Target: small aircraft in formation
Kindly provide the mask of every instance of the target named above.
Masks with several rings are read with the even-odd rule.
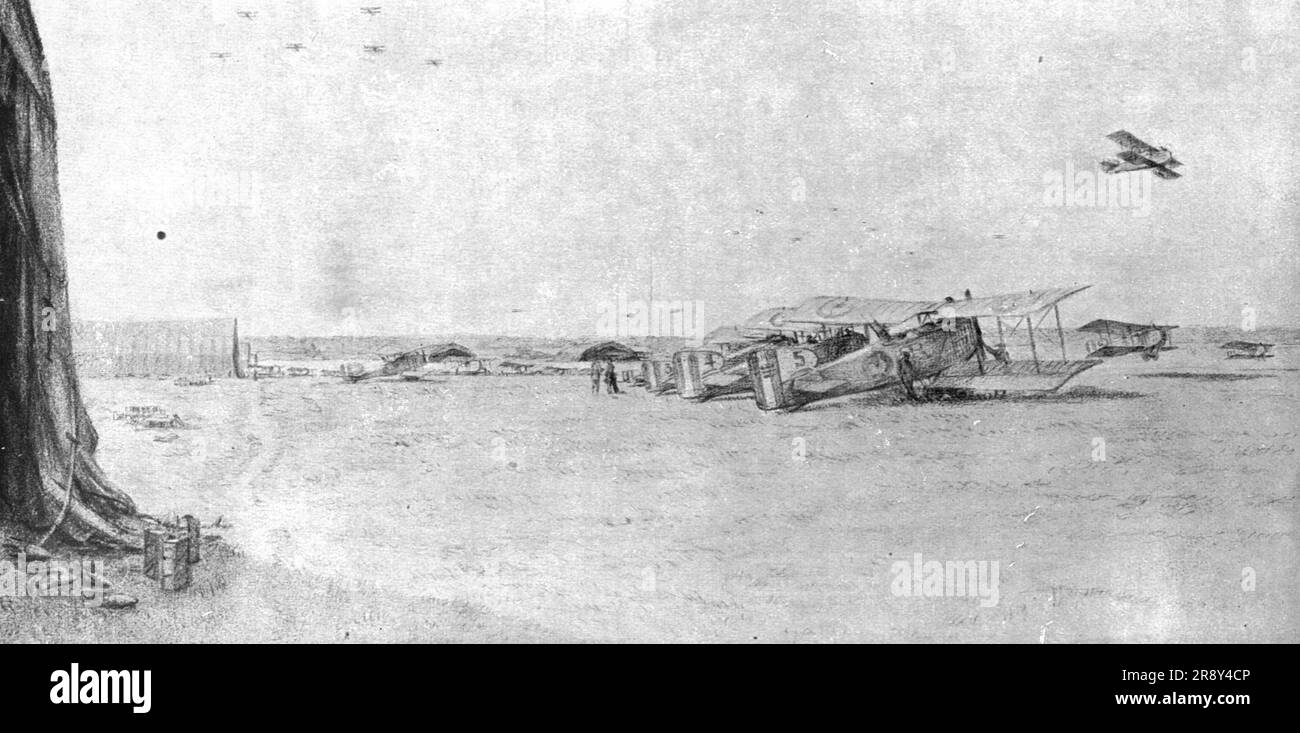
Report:
[[[223,59],[229,58],[232,54],[229,52],[222,51],[218,52],[210,52],[210,58]]]
[[[245,10],[238,10],[237,15],[248,20],[253,20],[257,15],[257,11]]]
[[[1155,147],[1146,143],[1125,130],[1120,130],[1105,136],[1124,149],[1116,154],[1116,159],[1106,159],[1101,162],[1101,166],[1104,171],[1110,174],[1151,169],[1157,176],[1166,179],[1177,179],[1181,175],[1171,170],[1182,165],[1167,147]]]
[[[296,52],[304,50],[307,47],[301,43],[287,43],[284,48],[288,50],[291,50]]]
[[[384,53],[386,51],[386,47],[383,45],[365,45],[364,48],[366,52],[374,54]]]
[[[364,6],[360,8],[362,13],[370,16],[374,16],[379,14],[383,11],[381,6]]]

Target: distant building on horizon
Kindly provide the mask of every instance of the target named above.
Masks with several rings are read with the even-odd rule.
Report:
[[[73,350],[79,377],[166,377],[200,375],[245,377],[245,358],[241,351],[237,318],[160,321],[75,321],[73,325]]]

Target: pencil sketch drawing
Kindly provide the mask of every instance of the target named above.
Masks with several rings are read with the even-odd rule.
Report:
[[[1300,365],[1296,2],[1006,2],[551,0],[455,2],[0,0],[0,188],[0,642],[1298,642],[1297,508]]]

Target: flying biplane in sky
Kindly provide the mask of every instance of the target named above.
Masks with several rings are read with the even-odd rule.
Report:
[[[1101,162],[1102,169],[1109,174],[1150,169],[1159,177],[1173,180],[1181,175],[1171,170],[1182,165],[1167,147],[1157,148],[1146,143],[1123,129],[1105,136],[1125,149],[1116,153],[1117,159],[1106,159]]]
[[[379,6],[364,6],[360,8],[362,13],[370,16],[374,16],[380,14],[383,8]]]
[[[897,386],[914,399],[936,394],[1001,396],[1010,393],[1043,393],[1055,391],[1079,373],[1099,364],[1100,360],[1068,360],[1057,304],[1089,286],[1077,286],[987,297],[935,302],[882,300],[848,297],[816,297],[804,302],[782,317],[784,327],[822,331],[809,342],[756,350],[749,355],[749,365],[756,402],[763,410],[792,410],[820,400]],[[1049,345],[1039,343],[1042,323],[1050,315],[1055,315],[1056,336],[1061,350],[1061,360],[1047,360],[1042,353]],[[1023,326],[1028,339],[1029,358],[1012,361],[1005,342]],[[985,339],[981,318],[995,320],[998,343],[990,345]]]
[[[1173,325],[1140,324],[1104,319],[1097,319],[1079,328],[1078,331],[1093,334],[1087,344],[1088,358],[1107,358],[1142,352],[1144,360],[1158,359],[1161,351],[1174,350],[1169,332],[1179,326]]]
[[[386,49],[384,45],[365,45],[364,47],[365,51],[369,53],[376,54],[384,53]]]

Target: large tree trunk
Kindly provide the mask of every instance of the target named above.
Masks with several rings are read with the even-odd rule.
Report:
[[[50,533],[64,542],[122,548],[137,545],[142,521],[132,500],[106,478],[94,458],[98,438],[81,400],[73,358],[57,177],[55,119],[43,52],[27,0],[0,0],[0,185],[4,196],[0,203],[0,517],[26,526],[36,533]]]

